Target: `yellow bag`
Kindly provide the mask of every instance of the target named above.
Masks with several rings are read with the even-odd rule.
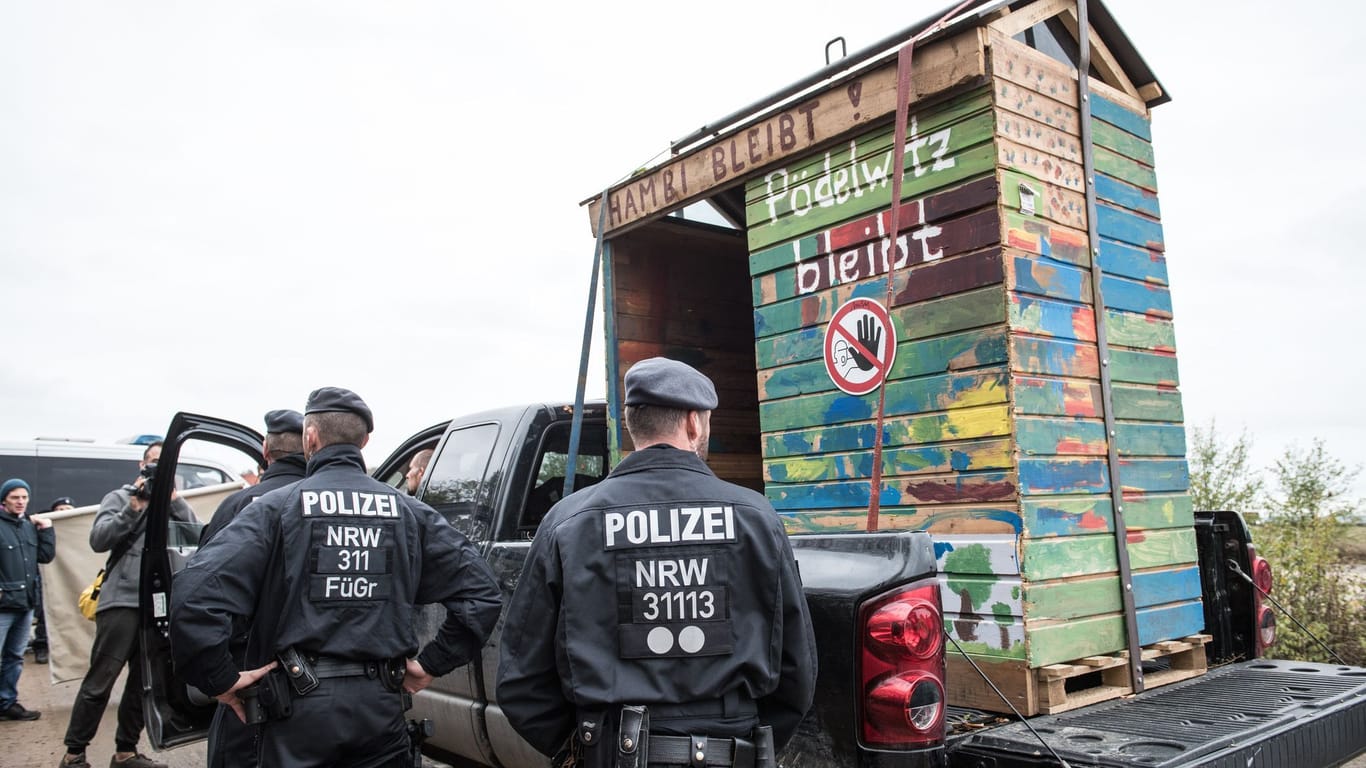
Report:
[[[105,578],[105,570],[101,569],[93,581],[80,595],[78,599],[78,606],[81,613],[87,620],[95,621],[101,588]]]

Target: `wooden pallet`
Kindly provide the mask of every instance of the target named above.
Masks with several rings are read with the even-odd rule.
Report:
[[[1038,687],[1038,704],[1040,713],[1053,714],[1132,694],[1128,650],[1116,654],[1086,657],[1070,663],[1048,665],[1035,670],[1035,676]],[[1198,634],[1175,640],[1159,642],[1142,648],[1141,654],[1144,661],[1165,658],[1169,660],[1170,668],[1144,675],[1144,688],[1148,689],[1203,675],[1207,669],[1204,645],[1213,639],[1210,635]],[[1100,671],[1101,681],[1098,685],[1067,691],[1067,680]]]
[[[1023,715],[1053,714],[1132,694],[1129,678],[1128,651],[1121,651],[1113,654],[1090,656],[1067,663],[1053,664],[1031,670],[1020,660],[992,661],[979,656],[973,657],[979,667]],[[1202,675],[1207,670],[1204,646],[1213,639],[1208,635],[1198,634],[1179,639],[1155,643],[1142,648],[1142,658],[1147,661],[1165,658],[1169,660],[1169,669],[1145,674],[1145,690]],[[960,654],[950,653],[947,660],[949,704],[994,712],[1008,712],[999,697]],[[1076,679],[1094,673],[1099,673],[1099,683],[1082,683]],[[1068,690],[1068,680],[1072,681],[1072,690]]]

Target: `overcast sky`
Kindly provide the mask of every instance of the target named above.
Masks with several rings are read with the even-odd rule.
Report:
[[[376,463],[411,432],[455,414],[516,402],[573,398],[593,243],[580,201],[652,158],[673,140],[823,66],[825,41],[842,34],[854,51],[945,7],[942,1],[765,3],[705,0],[689,3],[230,2],[8,2],[0,3],[0,291],[2,440],[48,435],[107,439],[163,430],[177,409],[220,415],[259,427],[266,409],[301,406],[308,391],[323,384],[353,388],[378,414],[369,460]],[[1285,3],[1115,0],[1107,4],[1175,100],[1154,111],[1154,140],[1187,422],[1253,433],[1263,464],[1286,445],[1323,437],[1331,451],[1354,465],[1366,462],[1363,409],[1355,398],[1366,364],[1359,352],[1365,268],[1352,232],[1366,210],[1366,165],[1357,151],[1364,124],[1351,55],[1363,13],[1356,2],[1316,3],[1309,14]],[[604,392],[600,356],[590,371],[590,395]]]

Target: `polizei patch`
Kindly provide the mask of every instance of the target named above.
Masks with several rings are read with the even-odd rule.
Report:
[[[320,518],[310,522],[309,595],[312,602],[361,601],[387,600],[392,594],[392,569],[394,561],[394,521],[390,519]],[[327,492],[317,492],[321,504],[322,494]],[[352,493],[346,490],[331,493]]]
[[[608,550],[626,547],[653,546],[707,542],[735,542],[735,524],[733,506],[684,506],[659,509],[612,510],[604,513],[604,548]]]
[[[399,514],[398,498],[392,493],[376,493],[354,490],[306,490],[301,493],[302,513],[304,517],[319,516],[346,516],[396,518]]]

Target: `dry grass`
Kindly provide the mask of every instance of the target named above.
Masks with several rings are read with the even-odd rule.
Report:
[[[1366,525],[1346,526],[1346,534],[1340,546],[1344,558],[1353,563],[1366,564]]]

